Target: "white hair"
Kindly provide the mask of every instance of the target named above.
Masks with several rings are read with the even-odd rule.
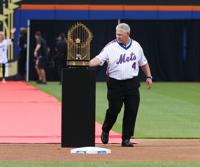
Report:
[[[131,30],[129,25],[125,23],[121,23],[116,26],[116,30],[120,30],[126,32],[130,34],[130,32]]]

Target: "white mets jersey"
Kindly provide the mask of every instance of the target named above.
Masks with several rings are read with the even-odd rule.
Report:
[[[4,64],[8,62],[7,54],[8,46],[12,44],[12,43],[11,39],[5,39],[1,42],[0,43],[0,64]]]
[[[112,78],[119,80],[123,80],[130,79],[134,77],[138,76],[139,70],[139,66],[143,66],[143,65],[147,64],[147,60],[145,56],[144,55],[143,50],[139,43],[133,39],[129,39],[129,45],[125,46],[117,42],[117,40],[114,40],[107,44],[103,49],[100,54],[96,56],[101,62],[102,63],[99,65],[103,65],[105,61],[106,62],[108,63],[107,71],[107,75]]]

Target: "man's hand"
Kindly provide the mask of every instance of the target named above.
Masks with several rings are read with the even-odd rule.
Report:
[[[38,52],[41,47],[41,45],[39,44],[37,44],[35,49],[34,52],[34,57],[38,58],[39,54],[38,56]]]
[[[152,86],[152,77],[149,65],[147,64],[149,63],[146,64],[141,67],[146,76],[146,84],[148,89],[150,89]]]
[[[16,28],[12,28],[11,31],[12,34],[14,34],[16,30]]]
[[[96,57],[94,58],[91,60],[90,59],[89,66],[90,67],[95,67],[100,65],[101,63],[100,59]]]
[[[34,52],[34,57],[37,58],[38,56],[37,51]]]
[[[148,77],[146,80],[147,89],[150,89],[152,87],[153,81],[152,83],[152,78]]]

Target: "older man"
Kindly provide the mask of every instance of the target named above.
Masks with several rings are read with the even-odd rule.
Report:
[[[108,65],[107,72],[108,77],[107,86],[108,90],[107,92],[107,96],[109,104],[106,114],[104,122],[102,128],[102,132],[101,137],[102,143],[107,144],[109,140],[109,132],[113,126],[117,119],[117,117],[124,103],[124,111],[122,133],[122,142],[121,146],[126,147],[134,147],[130,140],[134,133],[135,124],[140,100],[139,89],[140,84],[137,77],[139,72],[139,65],[146,76],[146,80],[147,88],[151,88],[152,84],[152,77],[150,69],[146,58],[144,55],[143,50],[139,43],[129,37],[130,33],[130,28],[128,24],[124,23],[121,23],[116,26],[116,39],[108,43],[98,55],[89,62],[89,66],[92,67],[103,65],[106,61]]]
[[[12,45],[12,41],[14,38],[14,34],[16,29],[14,28],[12,29],[11,30],[11,39],[7,38],[9,39],[5,39],[4,34],[1,30],[0,33],[0,63],[2,66],[2,83],[5,83],[6,82],[5,77],[5,66],[8,61],[8,57],[7,52],[9,44],[10,45]]]

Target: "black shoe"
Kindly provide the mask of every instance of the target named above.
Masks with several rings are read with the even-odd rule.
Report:
[[[109,137],[109,133],[103,132],[102,130],[101,139],[102,143],[104,144],[108,144]]]
[[[40,84],[42,84],[46,85],[47,83],[48,82],[43,82]]]
[[[131,141],[127,139],[125,140],[123,140],[121,146],[124,147],[134,147],[133,143],[129,142]]]
[[[38,80],[37,82],[36,80],[36,83],[41,84],[42,82],[42,80]]]

